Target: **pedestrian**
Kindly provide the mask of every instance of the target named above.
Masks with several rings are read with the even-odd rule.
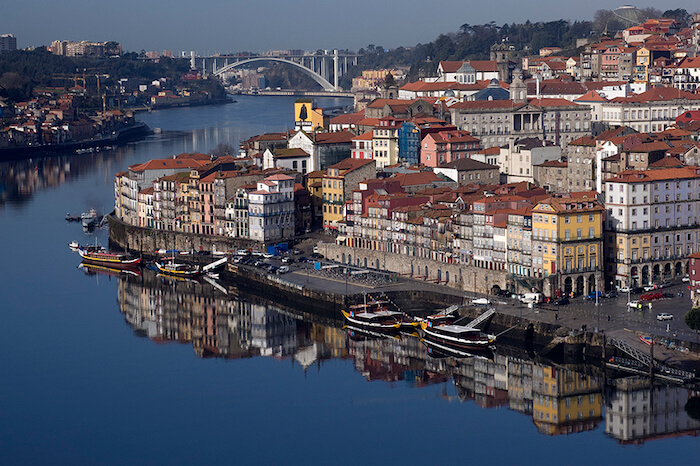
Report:
[[[558,312],[555,312],[555,321],[559,320],[558,319]]]
[[[608,322],[610,322],[610,316],[608,316]]]

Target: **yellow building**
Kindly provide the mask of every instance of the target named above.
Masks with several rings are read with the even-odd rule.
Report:
[[[603,274],[603,215],[604,209],[597,199],[595,192],[581,192],[547,198],[537,203],[533,210],[532,224],[533,240],[533,271],[536,276],[554,278],[544,282],[549,284],[550,289],[542,291],[547,295],[556,297],[560,295],[568,296],[586,294],[604,289]]]
[[[296,128],[309,132],[313,132],[320,128],[323,129],[324,125],[323,111],[319,108],[314,108],[313,100],[309,99],[296,99],[294,106],[294,115]]]
[[[402,120],[395,119],[391,117],[386,117],[379,120],[379,125],[374,127],[372,139],[372,149],[373,157],[376,161],[378,167],[381,168],[393,165],[397,163],[399,158],[398,131],[402,124]]]
[[[602,419],[602,400],[601,385],[596,378],[569,370],[546,365],[534,365],[533,370],[533,420],[540,432],[549,435],[567,434],[591,430],[595,429]]]
[[[635,82],[640,83],[646,83],[649,81],[648,74],[648,70],[651,63],[651,52],[648,48],[644,47],[640,47],[637,51],[636,56],[636,63],[634,69],[633,77]]]
[[[371,159],[357,159],[347,158],[338,163],[328,167],[322,179],[323,217],[323,229],[338,229],[338,223],[344,220],[345,200],[351,200],[353,190],[357,189],[360,182],[367,179],[376,178],[376,169],[375,161]]]

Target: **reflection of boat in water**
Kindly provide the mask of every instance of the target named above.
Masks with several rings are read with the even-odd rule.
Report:
[[[426,339],[423,339],[422,342],[426,347],[430,356],[434,358],[441,358],[448,357],[459,358],[482,357],[493,360],[494,356],[490,348],[474,349],[469,350],[469,351],[448,345]]]
[[[87,275],[93,275],[97,274],[115,276],[131,275],[136,276],[141,276],[141,272],[137,269],[119,268],[114,268],[106,266],[87,263],[82,262],[79,266],[84,272]]]
[[[90,248],[79,247],[78,252],[84,261],[91,263],[114,268],[134,268],[138,266],[141,261],[141,257],[135,257],[131,255],[123,253],[113,253],[108,251],[103,248],[96,249]]]
[[[66,216],[66,221],[71,222],[76,222],[81,220],[80,216],[76,215],[78,214],[72,215],[69,213],[67,213]]]
[[[425,339],[444,346],[448,346],[459,351],[482,348],[487,348],[493,344],[496,338],[494,335],[488,334],[476,328],[454,324],[431,326],[424,322],[421,324],[425,337]]]
[[[351,325],[346,325],[342,328],[349,334],[350,338],[356,341],[386,339],[390,338],[395,339],[401,339],[400,335],[396,334],[395,330],[383,332],[378,330],[371,330],[357,326]]]
[[[199,276],[202,272],[201,268],[197,265],[173,262],[161,262],[155,261],[154,264],[160,273],[183,278],[193,278]]]

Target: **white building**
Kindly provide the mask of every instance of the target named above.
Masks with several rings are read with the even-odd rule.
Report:
[[[248,207],[249,235],[250,239],[261,242],[266,242],[283,240],[293,237],[294,233],[294,178],[286,175],[278,174],[266,178],[257,183],[257,190],[248,193]]]

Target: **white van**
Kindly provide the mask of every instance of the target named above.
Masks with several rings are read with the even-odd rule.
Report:
[[[544,297],[543,297],[542,293],[525,293],[521,299],[522,303],[540,303],[542,302]]]

